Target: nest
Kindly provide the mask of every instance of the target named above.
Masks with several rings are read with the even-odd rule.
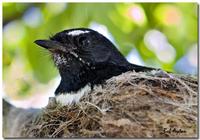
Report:
[[[143,138],[152,137],[156,138],[171,137],[197,137],[197,123],[198,117],[197,113],[198,109],[197,101],[198,85],[197,78],[192,76],[169,74],[162,71],[152,71],[150,72],[142,72],[138,73],[132,72],[128,72],[112,78],[108,80],[101,86],[95,87],[91,94],[84,96],[78,104],[63,106],[56,104],[54,99],[51,99],[48,106],[44,108],[38,117],[26,124],[23,128],[21,135],[24,137],[51,138]]]

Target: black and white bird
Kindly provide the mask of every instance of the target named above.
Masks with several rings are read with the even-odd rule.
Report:
[[[85,28],[78,28],[74,29],[65,30],[56,34],[48,40],[36,40],[35,43],[40,46],[47,49],[51,52],[53,59],[59,71],[61,77],[61,81],[55,92],[56,97],[56,101],[64,105],[73,103],[77,103],[83,95],[91,92],[92,88],[96,85],[100,84],[107,79],[121,74],[125,72],[134,70],[135,72],[153,70],[153,68],[135,65],[128,62],[125,58],[109,40],[101,34],[91,29]]]

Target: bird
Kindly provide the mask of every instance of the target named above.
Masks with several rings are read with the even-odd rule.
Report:
[[[56,102],[60,103],[62,105],[67,105],[79,102],[83,95],[90,93],[94,86],[100,85],[108,79],[114,76],[116,76],[128,71],[133,71],[137,72],[144,71],[150,71],[155,69],[153,68],[136,65],[128,62],[126,59],[115,46],[112,42],[99,32],[89,28],[72,28],[59,32],[52,36],[48,39],[43,39],[35,40],[34,43],[48,50],[51,54],[54,62],[58,70],[61,77],[61,80],[59,85],[55,91]]]

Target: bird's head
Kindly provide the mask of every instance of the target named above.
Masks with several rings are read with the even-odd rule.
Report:
[[[77,29],[73,29],[65,30],[56,34],[48,40],[36,40],[35,43],[40,46],[47,49],[52,53],[53,59],[56,65],[59,69],[67,68],[71,66],[76,65],[83,66],[95,69],[96,66],[103,64],[105,65],[110,62],[115,64],[116,58],[114,57],[122,56],[121,54],[109,40],[101,34],[96,31],[86,28],[75,28]],[[120,61],[119,59],[116,60]]]

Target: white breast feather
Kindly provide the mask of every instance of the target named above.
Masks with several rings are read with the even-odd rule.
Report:
[[[78,103],[79,101],[83,95],[87,95],[91,90],[91,86],[90,85],[86,85],[86,86],[76,92],[67,93],[63,93],[57,96],[56,97],[56,102],[59,103],[64,106],[65,105],[69,105],[73,103]]]
[[[89,31],[75,30],[67,33],[69,35],[75,36],[86,33],[89,33]]]

